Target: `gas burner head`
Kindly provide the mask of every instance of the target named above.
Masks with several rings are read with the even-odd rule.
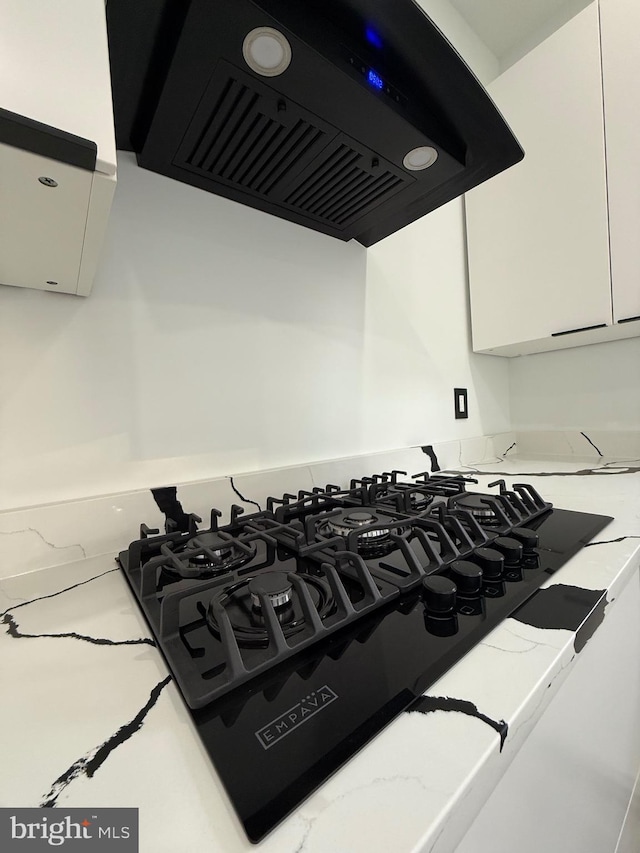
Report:
[[[331,532],[335,535],[347,536],[352,532],[366,525],[376,524],[379,518],[372,512],[368,510],[348,510],[337,516],[327,520],[326,525]],[[380,534],[385,535],[385,530],[367,531],[374,536]],[[364,532],[363,537],[367,537],[367,532]]]
[[[218,637],[221,633],[216,608],[223,607],[229,619],[238,644],[243,647],[267,647],[270,643],[259,593],[263,593],[273,605],[275,614],[285,636],[289,637],[304,630],[307,625],[299,598],[285,572],[265,572],[259,575],[245,579],[224,588],[213,596],[206,611],[208,625]],[[301,573],[297,574],[304,582],[321,619],[325,619],[335,610],[335,603],[330,587],[322,578]]]
[[[167,571],[185,578],[209,578],[218,576],[226,573],[245,564],[255,556],[255,547],[250,544],[250,550],[246,551],[238,546],[233,540],[225,539],[215,532],[211,531],[189,539],[187,543],[174,550],[182,565],[178,566],[174,563],[167,563],[165,567]]]
[[[392,519],[382,513],[377,514],[367,507],[360,509],[347,509],[318,523],[317,530],[321,536],[340,536],[346,538],[355,531],[362,531],[358,534],[357,543],[357,551],[363,554],[379,553],[381,551],[389,550],[393,545],[390,533],[397,532],[397,528],[392,526]],[[384,524],[389,520],[389,526],[379,527],[370,527],[374,525]]]
[[[434,494],[423,493],[419,491],[411,491],[409,497],[410,505],[412,510],[418,512],[425,511],[432,503],[434,499]]]
[[[220,548],[218,549],[212,549],[212,554],[211,556],[205,552],[201,553],[197,553],[188,558],[188,563],[192,566],[204,569],[215,569],[230,558],[232,554],[232,548]]]
[[[262,601],[260,597],[260,592],[270,601],[274,608],[283,607],[291,602],[293,592],[292,585],[288,578],[287,574],[283,572],[268,572],[264,574],[251,579],[248,583],[248,588],[251,595],[251,601],[254,608],[258,610],[262,610]]]
[[[463,495],[455,500],[455,508],[469,511],[474,517],[480,525],[489,527],[499,525],[501,521],[490,505],[484,501],[490,496],[472,493],[469,493]]]

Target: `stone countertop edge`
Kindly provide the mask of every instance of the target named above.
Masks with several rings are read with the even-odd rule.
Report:
[[[0,581],[0,666],[4,686],[0,722],[5,737],[0,783],[0,807],[139,807],[141,852],[152,853],[258,850],[262,853],[361,853],[443,853],[454,849],[592,636],[640,565],[640,469],[633,463],[600,461],[592,468],[573,460],[511,459],[461,469],[485,486],[497,476],[530,480],[556,507],[615,516],[613,521],[544,585],[547,597],[560,592],[552,587],[578,587],[584,613],[572,624],[540,627],[534,619],[508,618],[322,786],[257,846],[249,843],[191,723],[190,718],[113,556],[94,557]]]

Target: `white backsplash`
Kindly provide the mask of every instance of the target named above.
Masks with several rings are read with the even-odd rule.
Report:
[[[163,530],[164,519],[148,488],[72,501],[65,501],[0,512],[0,578],[63,564],[102,554],[117,553],[138,537],[141,522]],[[151,485],[177,485],[179,498],[186,512],[198,514],[208,527],[210,509],[215,507],[223,512],[221,523],[228,522],[230,507],[234,504],[242,506],[247,514],[265,507],[267,498],[333,484],[348,488],[351,479],[395,469],[405,471],[408,475],[433,471],[431,458],[419,445],[395,450],[213,478],[187,481],[173,480]],[[640,459],[640,431],[622,433],[563,431],[529,431],[514,433],[510,432],[446,442],[434,442],[432,446],[440,469],[461,471],[473,478],[475,465],[503,465],[505,457],[546,458],[560,457],[584,460],[587,465],[602,458],[625,460]]]
[[[640,460],[640,430],[616,431],[592,430],[585,431],[571,430],[527,430],[516,432],[518,453],[526,455],[535,454],[546,456],[573,456],[588,459],[603,457],[610,459]]]
[[[102,554],[117,553],[138,537],[140,522],[163,530],[164,519],[148,488],[113,495],[55,503],[23,509],[0,512],[0,578],[63,564]],[[432,470],[431,458],[418,446],[395,450],[287,467],[184,483],[174,481],[165,484],[178,486],[178,498],[186,511],[199,515],[208,527],[210,510],[214,506],[223,512],[221,523],[228,522],[231,504],[243,506],[247,514],[257,509],[255,503],[264,509],[267,496],[281,497],[284,492],[295,493],[331,483],[347,488],[351,479],[394,469],[406,471],[409,475]],[[512,432],[499,435],[432,444],[441,469],[461,469],[482,462],[499,462],[516,441]]]
[[[640,338],[631,338],[626,340],[616,341],[509,359],[512,428],[517,431],[584,431],[591,437],[593,432],[613,434],[627,432],[636,435],[640,429]]]

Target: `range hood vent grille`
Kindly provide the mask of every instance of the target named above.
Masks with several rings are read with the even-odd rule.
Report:
[[[362,155],[342,143],[286,198],[288,204],[340,227],[349,224],[373,206],[378,204],[401,187],[403,182],[400,178],[387,171],[377,174],[372,174],[365,171],[357,164]]]
[[[196,144],[186,158],[185,163],[196,169],[267,196],[273,191],[292,164],[304,156],[309,149],[319,143],[324,135],[320,130],[302,119],[292,122],[270,117],[270,110],[262,102],[259,94],[237,80],[229,78],[211,113],[207,117]],[[200,124],[205,117],[198,114],[195,120]]]
[[[390,164],[381,164],[379,156],[367,150],[294,103],[224,62],[220,62],[207,87],[173,162],[204,180],[257,196],[295,212],[306,219],[323,222],[337,229],[345,228],[413,180],[390,169]]]

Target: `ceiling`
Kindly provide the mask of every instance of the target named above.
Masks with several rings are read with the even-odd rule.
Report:
[[[560,26],[588,4],[591,0],[449,0],[480,38],[498,59],[502,59],[523,43],[530,41],[539,31],[543,31],[543,37]]]

